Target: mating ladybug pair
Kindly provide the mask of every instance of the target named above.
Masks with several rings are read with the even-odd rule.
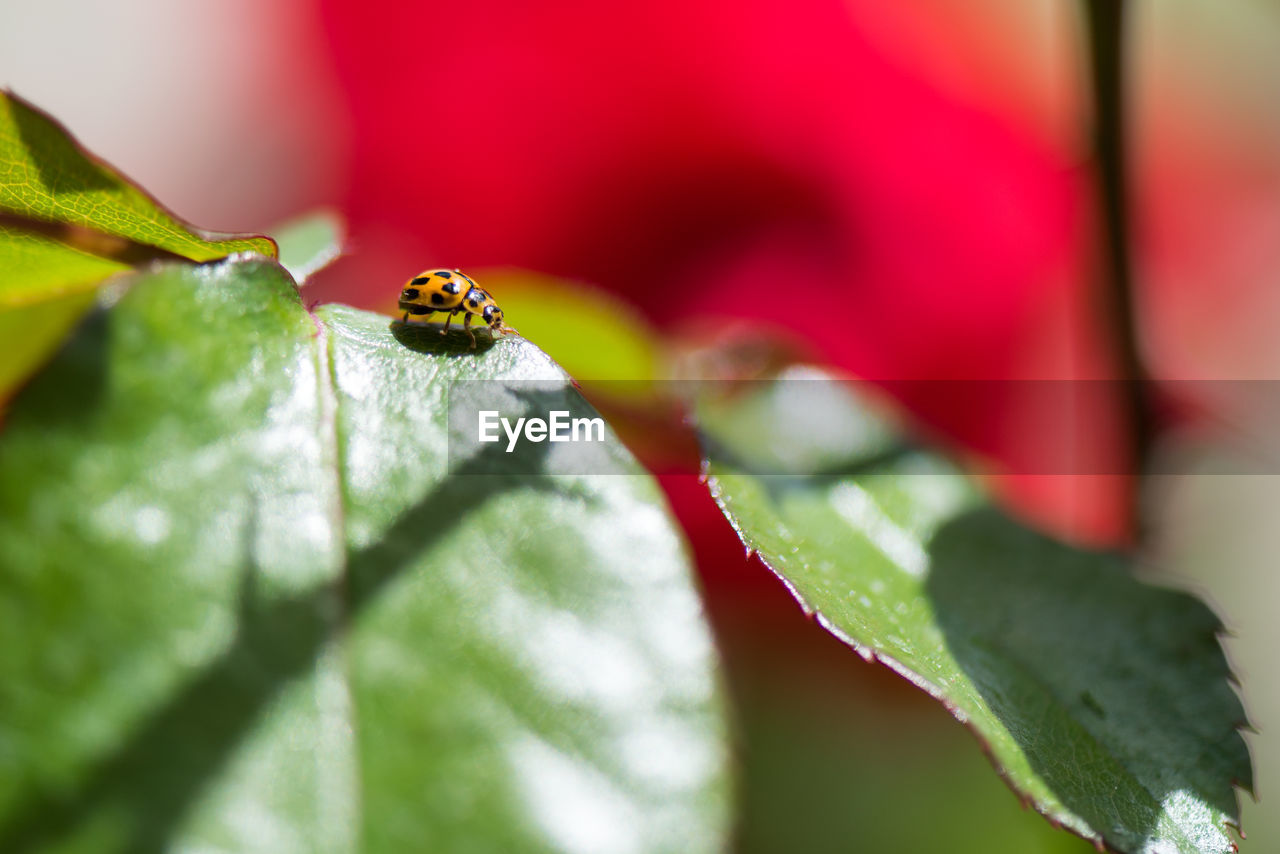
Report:
[[[479,316],[492,332],[515,333],[516,329],[504,325],[502,311],[496,304],[490,294],[478,287],[472,279],[457,270],[437,269],[425,271],[409,281],[400,294],[399,308],[403,310],[405,323],[411,316],[423,322],[436,312],[446,312],[446,321],[440,335],[446,335],[454,316],[460,313],[464,314],[463,329],[470,339],[472,349],[476,348],[476,339],[470,327],[473,317]]]

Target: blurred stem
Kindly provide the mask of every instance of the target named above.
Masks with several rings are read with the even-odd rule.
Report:
[[[1150,389],[1141,354],[1130,252],[1130,224],[1126,164],[1125,95],[1126,87],[1124,53],[1127,0],[1084,0],[1091,60],[1090,71],[1094,108],[1095,172],[1103,233],[1102,293],[1121,379],[1126,392],[1134,466],[1139,475],[1146,469],[1154,437],[1155,426]]]

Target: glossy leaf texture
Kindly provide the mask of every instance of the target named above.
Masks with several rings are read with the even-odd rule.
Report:
[[[977,487],[939,456],[912,445],[852,387],[810,368],[791,368],[772,380],[706,389],[697,409],[713,494],[748,546],[757,551],[816,620],[868,658],[878,659],[932,695],[972,729],[1007,783],[1046,817],[1097,843],[1123,852],[1225,854],[1235,849],[1226,826],[1239,824],[1235,785],[1252,786],[1248,750],[1238,730],[1245,717],[1217,636],[1223,626],[1209,608],[1194,596],[1140,582],[1125,556],[1074,548],[1029,529],[989,503]]]
[[[561,370],[523,338],[478,336],[480,346],[337,305],[306,312],[285,270],[265,259],[234,259],[206,266],[170,265],[134,277],[92,311],[52,362],[14,399],[0,445],[0,765],[0,849],[6,852],[198,850],[329,852],[473,851],[678,852],[719,850],[726,830],[722,722],[710,644],[684,550],[652,479],[612,440],[603,446],[613,474],[569,475],[550,470],[548,444],[521,444],[513,470],[501,445],[448,466],[448,389],[457,380],[545,381],[541,395],[516,396],[512,405],[591,414]]]

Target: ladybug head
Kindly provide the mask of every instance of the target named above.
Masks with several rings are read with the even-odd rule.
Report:
[[[492,330],[503,332],[515,332],[515,330],[505,325],[503,311],[496,305],[491,303],[484,308],[482,314],[482,318]]]

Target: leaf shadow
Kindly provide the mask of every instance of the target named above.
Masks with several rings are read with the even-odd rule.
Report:
[[[473,350],[469,337],[457,326],[451,326],[448,332],[444,333],[444,324],[435,322],[423,323],[407,323],[397,319],[391,322],[390,327],[393,337],[407,348],[419,353],[451,357],[472,356],[484,353],[496,344],[496,339],[487,326],[476,327],[476,345]]]
[[[177,827],[211,779],[224,767],[258,720],[286,686],[309,673],[323,649],[342,633],[350,619],[450,529],[440,519],[461,520],[504,491],[516,489],[566,493],[569,489],[549,477],[501,474],[507,455],[493,445],[458,465],[440,484],[403,513],[373,546],[347,553],[347,576],[336,584],[278,600],[263,601],[253,581],[258,568],[250,549],[253,531],[244,533],[245,554],[240,619],[232,644],[173,697],[130,731],[130,737],[102,761],[69,793],[38,793],[10,814],[15,817],[0,828],[0,852],[27,852],[41,849],[72,832],[80,821],[106,805],[129,834],[117,849],[144,854],[166,850]],[[525,466],[533,466],[548,450],[545,445],[526,443],[521,448]],[[529,405],[540,403],[526,394]]]
[[[1042,780],[1062,803],[1119,850],[1136,850],[1159,833],[1164,806],[1192,796],[1228,816],[1239,815],[1233,783],[1250,789],[1252,773],[1248,749],[1237,728],[1246,720],[1243,705],[1230,685],[1231,671],[1218,639],[1223,625],[1203,602],[1189,594],[1135,580],[1122,556],[1075,549],[1030,530],[993,508],[978,508],[956,516],[939,529],[928,544],[931,568],[924,587],[950,652]],[[1112,775],[1128,776],[1144,792],[1116,792]]]

